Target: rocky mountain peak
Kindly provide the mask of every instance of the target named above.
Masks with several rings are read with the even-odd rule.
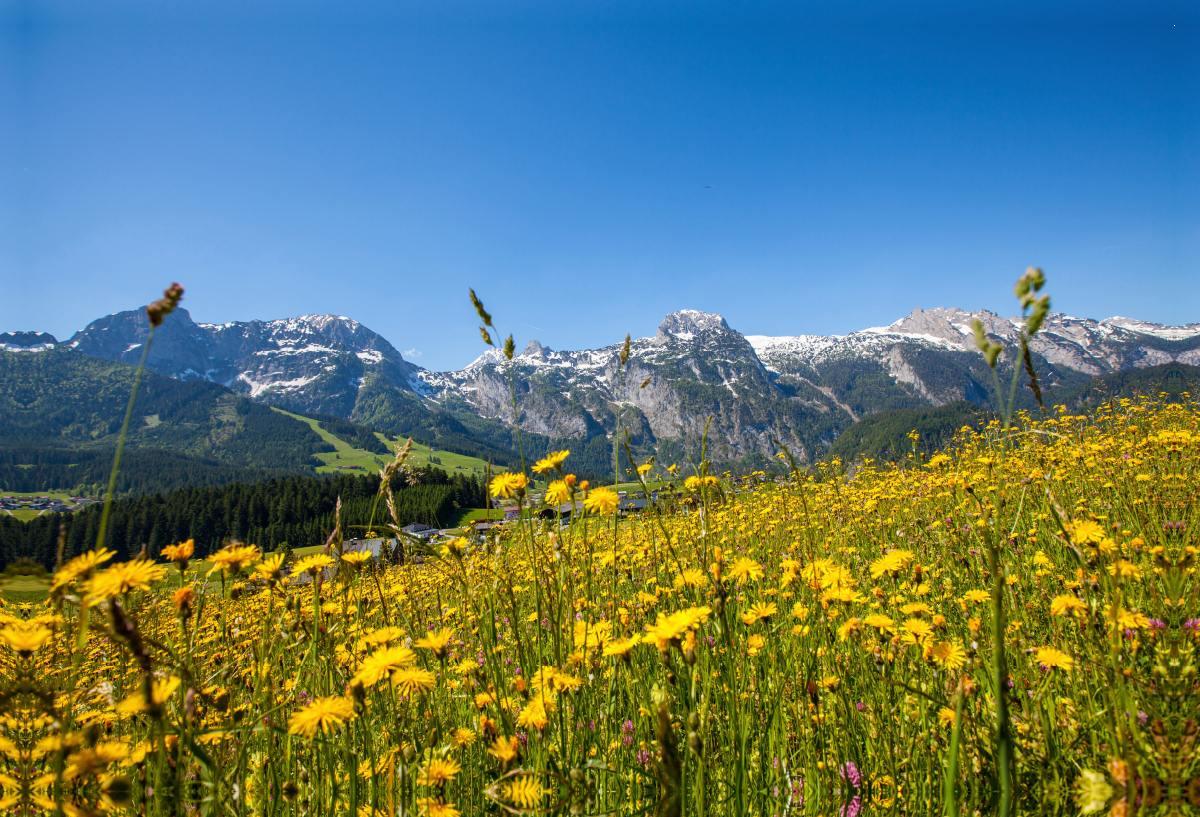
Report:
[[[673,337],[685,340],[689,340],[701,333],[715,331],[732,331],[721,314],[685,309],[668,314],[658,328],[657,339],[664,340]]]
[[[541,360],[545,360],[549,354],[553,353],[553,350],[543,345],[537,339],[529,341],[525,348],[520,354],[521,357],[530,357],[537,358]]]

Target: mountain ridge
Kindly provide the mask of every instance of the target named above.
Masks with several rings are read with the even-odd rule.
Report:
[[[628,366],[620,366],[621,343],[577,351],[556,350],[533,339],[512,359],[521,429],[553,439],[582,440],[628,433],[635,450],[669,460],[697,454],[707,426],[710,444],[720,446],[725,459],[772,454],[776,439],[796,448],[806,460],[820,456],[850,423],[879,411],[942,406],[962,400],[985,406],[993,399],[991,376],[975,346],[971,322],[980,319],[990,337],[1014,355],[1021,322],[989,311],[939,307],[915,310],[889,325],[838,335],[765,336],[739,333],[719,314],[686,309],[667,314],[653,336],[631,340]],[[505,356],[493,347],[459,370],[435,373],[409,362],[382,336],[346,316],[310,315],[273,321],[197,323],[180,308],[158,330],[148,367],[174,378],[210,380],[256,400],[303,412],[329,414],[382,428],[431,422],[432,415],[514,424]],[[1033,363],[1050,395],[1107,373],[1177,362],[1200,366],[1200,323],[1172,327],[1120,316],[1097,321],[1052,312],[1031,344]],[[149,327],[141,310],[99,318],[58,346],[109,359],[137,362]],[[52,346],[34,333],[14,333],[7,342],[29,343],[28,352]]]

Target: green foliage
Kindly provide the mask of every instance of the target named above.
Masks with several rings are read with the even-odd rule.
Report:
[[[146,371],[134,408],[134,419],[127,442],[127,455],[138,449],[173,453],[188,459],[184,472],[208,473],[191,484],[203,484],[215,476],[215,466],[310,474],[319,463],[313,455],[329,449],[317,433],[302,423],[235,394],[220,385],[198,381],[180,381]],[[0,353],[0,436],[14,453],[6,459],[13,465],[37,465],[45,461],[85,463],[114,450],[133,383],[135,366],[104,360],[63,348],[36,354]],[[58,484],[64,474],[50,472],[56,483],[42,482],[37,489],[68,488],[92,482],[90,474]],[[157,491],[177,482],[177,475],[169,475],[164,482],[149,485]],[[222,478],[248,478],[251,474],[227,471]],[[45,454],[52,449],[62,449],[70,454]]]
[[[96,450],[64,447],[24,447],[0,448],[0,489],[6,492],[28,493],[54,491],[83,496],[99,496],[105,489],[112,465],[113,449]],[[119,495],[161,492],[191,486],[216,486],[237,482],[250,483],[263,481],[293,473],[287,469],[237,467],[211,458],[191,457],[176,452],[153,449],[135,449],[124,452],[116,490]]]
[[[367,528],[379,486],[379,476],[338,475],[329,477],[284,477],[254,484],[235,484],[218,487],[184,488],[165,493],[120,499],[113,503],[106,545],[122,558],[132,558],[145,545],[149,554],[155,557],[165,545],[194,538],[199,559],[231,540],[254,543],[269,551],[286,544],[293,549],[323,544],[334,525],[334,511],[339,496],[343,505],[342,525],[348,536],[361,536]],[[396,476],[393,486],[396,507],[401,524],[418,522],[438,526],[449,523],[459,509],[486,505],[485,489],[481,478],[426,467]],[[24,557],[49,567],[54,563],[60,526],[65,537],[67,558],[91,548],[96,540],[100,506],[93,506],[72,514],[48,513],[24,523],[8,516],[0,517],[0,564],[8,564]],[[387,520],[387,509],[380,503],[373,520],[377,527]]]
[[[870,459],[885,461],[903,460],[913,450],[913,443],[908,436],[913,430],[919,435],[916,445],[916,452],[929,455],[944,446],[962,426],[975,426],[990,415],[966,400],[935,408],[905,409],[879,412],[859,420],[843,432],[828,452],[828,458],[838,458],[845,462],[856,460],[860,455]]]

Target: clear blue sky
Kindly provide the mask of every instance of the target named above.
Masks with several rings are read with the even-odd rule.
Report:
[[[356,317],[431,369],[460,368],[482,350],[465,290],[474,285],[505,331],[558,348],[586,348],[652,333],[664,314],[683,307],[722,312],[736,329],[757,334],[840,333],[893,321],[916,307],[957,306],[1012,312],[1011,283],[1030,263],[1045,267],[1056,308],[1083,317],[1122,315],[1175,324],[1200,320],[1200,20],[1190,4],[1071,2],[826,4],[445,2],[374,7],[367,3],[0,2],[0,330],[43,330],[64,338],[96,317],[147,302],[173,279],[182,282],[193,318],[209,323],[329,312]]]

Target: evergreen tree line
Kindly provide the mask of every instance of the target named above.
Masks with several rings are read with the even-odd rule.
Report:
[[[0,448],[0,486],[5,492],[34,493],[54,490],[85,496],[100,496],[107,488],[114,454],[113,450],[85,450],[60,447],[26,447]],[[249,483],[262,482],[294,472],[282,469],[233,466],[210,458],[192,457],[176,452],[151,449],[128,449],[123,454],[116,489],[118,495],[163,492],[190,486],[218,486],[236,482]]]
[[[387,455],[391,453],[387,445],[376,436],[373,430],[365,426],[353,423],[333,415],[304,413],[303,416],[317,420],[320,428],[354,447],[374,454]]]
[[[133,558],[146,544],[149,555],[156,556],[165,545],[193,538],[200,559],[232,540],[255,544],[266,550],[322,545],[335,524],[336,500],[342,500],[342,524],[348,538],[362,537],[367,531],[379,486],[379,475],[336,475],[328,477],[285,477],[254,484],[239,483],[217,487],[191,487],[158,494],[119,499],[113,502],[105,545],[121,559]],[[56,561],[59,532],[65,538],[64,559],[86,551],[95,546],[102,507],[98,505],[70,514],[47,513],[24,523],[11,516],[0,516],[0,560],[5,566],[25,557],[51,569]],[[448,473],[428,466],[394,478],[393,487],[397,514],[402,525],[419,522],[437,527],[449,523],[458,508],[484,507],[487,501],[484,480],[474,476]],[[377,529],[391,519],[382,501],[373,511]]]

